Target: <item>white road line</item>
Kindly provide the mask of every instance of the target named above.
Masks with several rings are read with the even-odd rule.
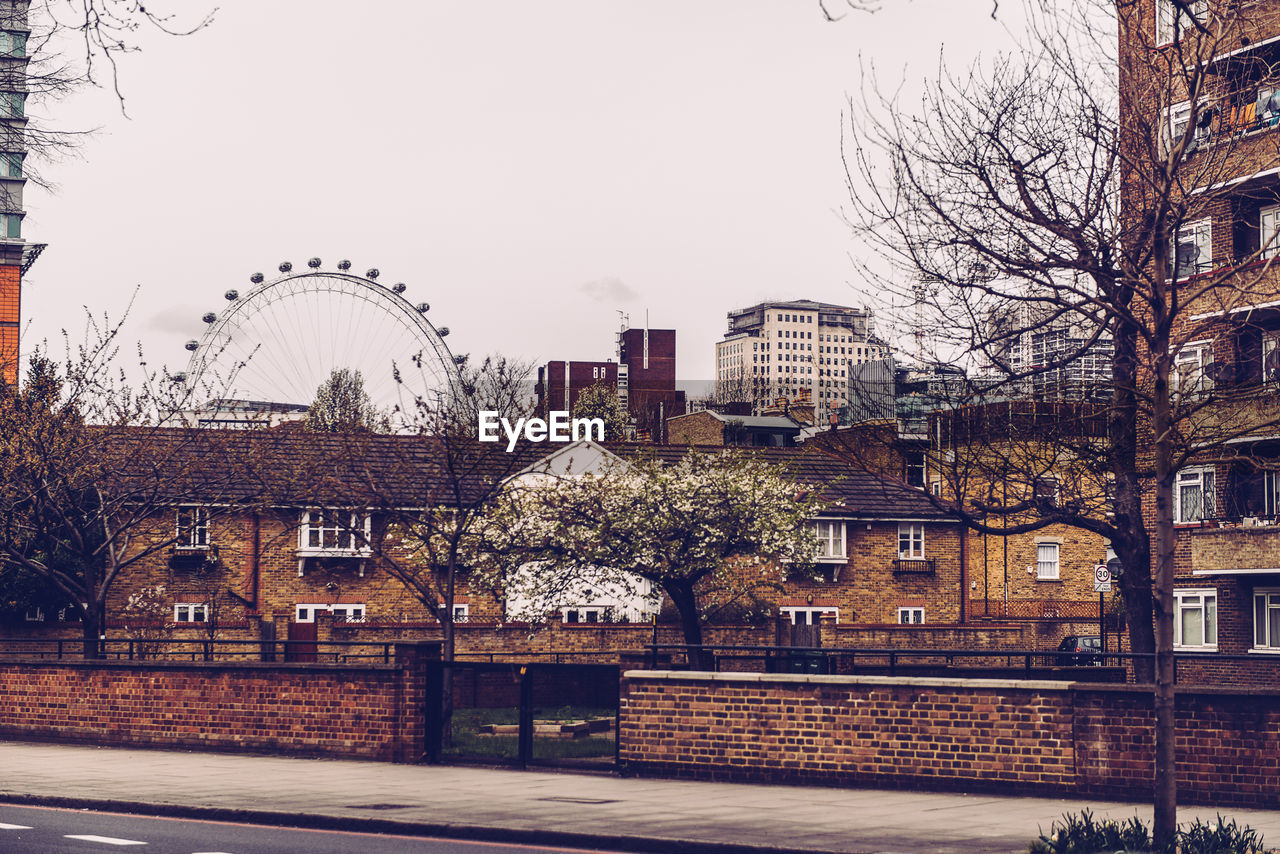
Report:
[[[16,830],[33,829],[29,826],[17,825],[13,824],[0,823],[0,830]]]
[[[93,835],[64,835],[64,838],[120,846],[145,845],[149,843],[141,841]]]

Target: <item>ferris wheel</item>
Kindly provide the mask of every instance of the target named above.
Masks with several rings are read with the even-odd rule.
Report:
[[[336,272],[322,270],[319,258],[310,258],[307,271],[294,273],[289,261],[279,264],[280,276],[269,281],[259,272],[250,277],[253,288],[243,295],[233,288],[224,294],[228,304],[221,312],[208,312],[202,317],[207,326],[203,336],[184,345],[191,354],[186,373],[179,376],[197,396],[307,406],[314,400],[318,387],[338,369],[358,370],[373,404],[386,413],[398,409],[409,415],[417,400],[433,404],[453,391],[463,357],[452,357],[443,340],[450,330],[427,321],[428,302],[410,303],[403,282],[387,287],[376,282],[380,271],[371,268],[362,276],[350,273],[350,261],[339,261]]]

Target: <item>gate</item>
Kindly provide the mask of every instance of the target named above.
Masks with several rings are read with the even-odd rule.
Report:
[[[431,762],[477,762],[499,764],[610,768],[616,765],[620,666],[607,664],[435,662],[427,663],[427,755]]]
[[[317,624],[313,622],[292,622],[288,623],[288,633],[285,654],[285,661],[296,662],[317,662]]]

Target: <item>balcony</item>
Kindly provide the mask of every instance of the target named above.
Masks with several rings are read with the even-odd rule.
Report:
[[[1190,542],[1191,570],[1194,575],[1230,574],[1255,574],[1280,573],[1280,517],[1247,516],[1242,518],[1205,520],[1197,527],[1179,529],[1179,536],[1186,536]]]
[[[202,570],[214,566],[218,559],[218,551],[216,546],[210,545],[206,546],[174,546],[169,549],[168,556],[168,563],[170,568],[176,570]]]
[[[904,559],[900,558],[893,561],[893,574],[928,575],[933,575],[935,572],[935,561],[932,559]]]

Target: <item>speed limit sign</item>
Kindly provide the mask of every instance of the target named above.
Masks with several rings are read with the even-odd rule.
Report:
[[[1110,592],[1112,588],[1111,581],[1111,574],[1109,568],[1104,564],[1095,565],[1093,572],[1094,580],[1094,592],[1101,593]]]

